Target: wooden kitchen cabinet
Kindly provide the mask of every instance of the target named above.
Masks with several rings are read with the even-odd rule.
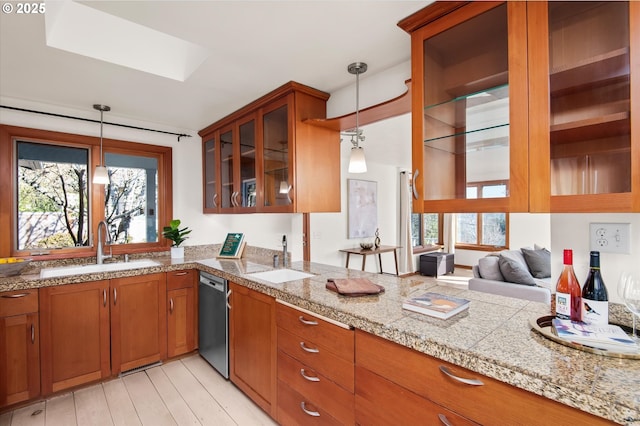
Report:
[[[124,371],[166,359],[167,343],[166,300],[166,274],[159,273],[85,283],[40,288],[41,352],[42,394],[48,394],[106,378]]]
[[[556,424],[582,424],[597,425],[611,424],[606,420],[523,390],[472,371],[454,365],[356,329],[356,422],[368,425],[367,419],[381,419],[377,424],[398,424],[397,418],[411,418],[407,410],[435,410],[432,415],[444,414],[453,424],[467,424],[468,420],[482,424],[512,424],[547,425],[552,418]],[[407,395],[401,405],[394,406],[392,400],[385,402],[383,397],[372,390],[370,384],[374,383],[384,384],[385,392],[394,389]],[[423,399],[438,407],[421,407]],[[463,383],[460,379],[470,380],[473,384]],[[382,419],[392,419],[388,423]]]
[[[167,354],[169,358],[190,352],[197,348],[198,336],[197,312],[198,300],[198,274],[196,270],[190,270],[186,271],[176,271],[167,273]]]
[[[636,2],[536,2],[512,1],[506,2],[435,2],[397,24],[412,36],[412,151],[415,193],[414,212],[638,212],[640,207],[640,119],[635,109],[640,102],[640,77],[631,71],[639,69],[640,7]]]
[[[230,297],[229,323],[229,348],[230,380],[259,406],[274,418],[276,417],[276,337],[275,304],[274,298],[231,282],[228,285],[231,291]]]
[[[0,378],[0,408],[37,397],[40,393],[40,361],[38,299],[38,290],[20,290],[0,293]]]
[[[289,82],[199,132],[203,139],[204,213],[298,212],[340,212],[340,155],[338,131],[313,125],[305,120],[326,117],[326,102],[329,95],[316,89],[293,82]]]
[[[111,371],[110,348],[111,344],[110,333],[110,289],[108,280],[40,288],[41,354],[42,391],[44,395],[108,377]]]
[[[354,407],[354,332],[345,325],[323,319],[316,315],[281,303],[276,303],[276,315],[278,347],[278,422],[283,425],[308,424],[355,424]]]
[[[166,359],[167,354],[166,273],[143,275],[109,280],[112,292],[111,311],[111,339],[112,375]]]

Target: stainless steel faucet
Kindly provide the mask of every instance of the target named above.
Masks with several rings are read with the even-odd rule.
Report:
[[[104,227],[105,237],[105,243],[109,245],[112,243],[110,235],[108,231],[107,223],[103,220],[98,223],[97,230],[97,243],[96,264],[103,264],[103,260],[112,257],[112,254],[104,255],[104,249],[102,239],[103,241],[102,234],[102,227]],[[111,253],[111,246],[110,251]]]
[[[283,247],[283,267],[286,268],[287,266],[287,240],[286,235],[283,235],[282,241]]]

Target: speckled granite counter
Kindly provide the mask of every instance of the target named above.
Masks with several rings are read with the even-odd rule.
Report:
[[[640,424],[640,360],[608,358],[568,348],[548,340],[529,328],[529,320],[548,314],[548,307],[542,304],[439,285],[435,279],[398,278],[308,262],[293,262],[291,268],[315,274],[312,278],[280,284],[273,284],[252,278],[251,273],[272,269],[267,255],[239,260],[217,260],[213,256],[214,251],[201,251],[187,256],[184,260],[172,260],[167,257],[156,257],[162,266],[133,270],[49,279],[40,279],[38,274],[0,279],[0,291],[18,290],[148,273],[194,268],[204,270],[282,300],[430,355],[568,405],[621,423]],[[406,311],[401,308],[402,301],[408,296],[428,290],[467,298],[472,301],[469,310],[445,321]],[[380,295],[355,298],[340,296],[325,289],[326,278],[343,278],[366,277],[385,287],[386,291]]]

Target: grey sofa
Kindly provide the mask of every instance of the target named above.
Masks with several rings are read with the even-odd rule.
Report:
[[[479,260],[478,264],[472,267],[474,277],[469,280],[469,289],[482,292],[511,297],[550,304],[552,295],[555,291],[555,283],[551,283],[550,270],[550,253],[544,249],[532,249],[524,248],[520,250],[505,250],[501,252],[491,254]]]

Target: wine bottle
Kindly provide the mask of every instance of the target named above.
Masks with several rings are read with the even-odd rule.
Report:
[[[582,317],[581,288],[573,268],[572,250],[566,248],[563,253],[563,262],[564,266],[561,274],[558,279],[556,286],[555,307],[556,305],[556,317],[560,319],[569,319],[573,321],[581,321]]]
[[[590,267],[588,275],[582,290],[582,321],[586,323],[607,325],[608,323],[608,295],[606,287],[601,275],[600,266],[600,253],[597,251],[590,251]]]

